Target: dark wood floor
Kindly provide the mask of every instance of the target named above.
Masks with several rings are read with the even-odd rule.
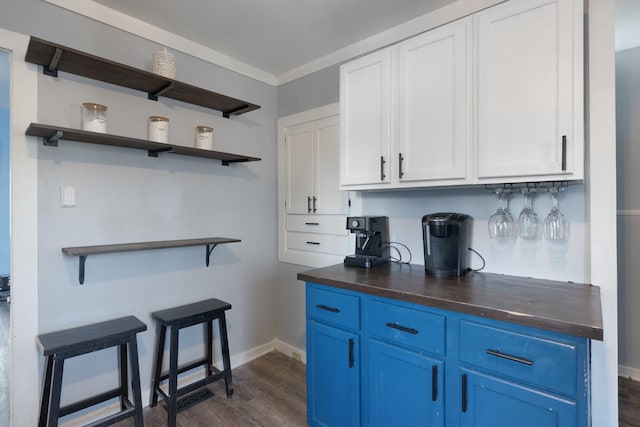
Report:
[[[9,378],[10,356],[10,305],[5,301],[0,301],[0,427],[9,427],[10,415]]]
[[[640,382],[631,380],[627,378],[619,377],[618,385],[619,387],[619,427],[640,427]]]
[[[199,427],[222,426],[229,427],[272,426],[285,427],[306,426],[306,390],[305,365],[281,353],[274,351],[233,370],[234,394],[230,400],[226,398],[223,380],[208,386],[210,390],[214,392],[214,396],[178,413],[177,422],[178,427]],[[145,427],[167,426],[166,410],[159,405],[154,408],[144,408]],[[115,425],[120,427],[133,426],[132,419]]]

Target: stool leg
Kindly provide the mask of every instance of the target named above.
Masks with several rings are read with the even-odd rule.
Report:
[[[49,408],[51,392],[52,373],[53,367],[53,355],[49,355],[47,359],[46,369],[44,375],[42,395],[41,402],[40,414],[39,419],[39,427],[46,427],[47,419]]]
[[[170,342],[170,356],[169,379],[169,391],[168,414],[168,423],[169,427],[176,427],[177,411],[177,382],[178,360],[178,335],[179,329],[176,325],[171,327]]]
[[[157,390],[160,384],[161,371],[163,360],[163,356],[165,343],[166,327],[159,324],[157,327],[157,333],[155,357],[154,361],[153,380],[151,398],[150,407],[154,407],[157,405],[158,395]]]
[[[128,395],[129,387],[127,377],[128,379],[128,371],[127,344],[122,344],[118,346],[119,361],[120,379],[120,398],[121,410],[126,410],[126,405],[125,403],[129,396]]]
[[[230,398],[233,394],[233,390],[232,375],[231,371],[229,349],[227,333],[226,320],[224,311],[218,320],[220,332],[223,360],[225,376],[225,381],[227,398]]]
[[[206,324],[206,336],[205,340],[206,350],[206,356],[207,362],[206,377],[209,377],[213,375],[212,364],[213,366],[213,353],[212,349],[213,337],[213,321],[209,320]]]
[[[141,396],[140,377],[139,363],[138,359],[137,340],[136,336],[134,335],[129,342],[131,370],[131,382],[134,402],[133,402],[135,414],[135,427],[144,427]]]
[[[62,380],[64,363],[64,359],[55,355],[53,365],[53,374],[51,394],[48,415],[48,420],[47,427],[57,427],[58,423],[60,404]]]

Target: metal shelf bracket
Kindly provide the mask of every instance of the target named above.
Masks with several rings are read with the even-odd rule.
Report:
[[[43,145],[48,146],[57,147],[58,145],[58,140],[62,138],[63,136],[63,132],[59,130],[54,133],[49,136],[50,137],[43,138]]]
[[[165,93],[174,87],[174,82],[170,82],[157,91],[153,93],[149,92],[148,95],[148,99],[151,100],[158,101],[158,97]]]
[[[55,51],[48,66],[43,66],[43,74],[54,77],[58,77],[58,72],[57,67],[62,55],[62,50],[59,48],[55,48]]]
[[[79,258],[79,283],[82,285],[84,283],[85,273],[85,264],[87,256],[85,255],[80,255]]]
[[[236,108],[229,110],[223,112],[223,117],[226,118],[230,118],[230,115],[238,112],[248,108],[250,106],[246,104],[244,104]]]
[[[206,266],[208,267],[210,263],[210,256],[213,250],[218,244],[207,244],[206,247]]]
[[[173,147],[165,147],[167,148],[162,148],[154,150],[148,150],[148,156],[151,157],[155,157],[157,158],[159,153],[168,152],[173,151]]]

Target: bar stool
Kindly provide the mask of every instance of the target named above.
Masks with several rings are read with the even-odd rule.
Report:
[[[43,385],[39,427],[48,427],[57,426],[59,418],[117,397],[120,398],[121,411],[101,419],[99,425],[104,426],[112,424],[129,417],[134,417],[136,427],[143,427],[143,420],[137,342],[137,333],[147,330],[147,326],[133,315],[94,324],[39,335],[38,340],[41,351],[47,359]],[[118,346],[120,386],[111,390],[60,408],[60,403],[64,361],[69,358],[108,348]],[[134,403],[129,400],[128,362],[131,367],[131,381]]]
[[[233,390],[225,312],[231,308],[230,304],[217,299],[210,299],[190,304],[154,312],[150,315],[157,321],[157,336],[154,363],[152,392],[150,407],[156,407],[159,395],[166,403],[168,414],[168,425],[172,427],[176,426],[176,416],[179,409],[178,398],[220,379],[224,378],[227,398],[232,396]],[[202,323],[205,324],[206,334],[205,341],[206,353],[204,358],[178,368],[178,334],[180,329]],[[222,371],[213,366],[212,354],[213,324],[214,319],[218,319],[223,359],[223,367]],[[206,366],[205,378],[199,380],[178,389],[177,384],[177,375],[201,366]],[[166,331],[167,327],[171,327],[169,359],[169,371],[161,375],[164,351]],[[160,382],[168,379],[168,394],[160,388]]]

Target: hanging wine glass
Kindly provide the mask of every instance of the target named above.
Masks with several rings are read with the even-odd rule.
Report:
[[[489,218],[488,225],[489,236],[491,239],[502,240],[507,240],[515,238],[517,229],[514,219],[508,208],[507,200],[508,194],[501,189],[498,189],[494,191],[498,195],[499,203],[497,211]]]
[[[523,191],[524,201],[524,206],[518,218],[518,235],[524,239],[536,239],[538,235],[538,226],[539,222],[537,214],[533,211],[531,194],[527,191]]]
[[[552,188],[550,189],[552,200],[552,208],[545,220],[543,225],[543,229],[544,238],[548,240],[565,241],[569,239],[570,235],[570,226],[569,222],[559,209],[558,204],[559,188]]]

